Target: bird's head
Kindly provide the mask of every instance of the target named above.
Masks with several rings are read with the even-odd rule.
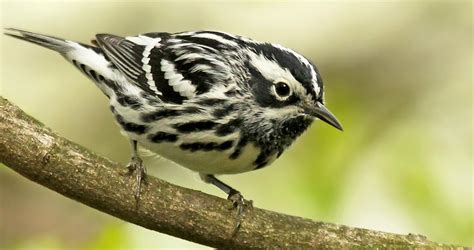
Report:
[[[307,123],[312,121],[317,118],[342,131],[342,126],[335,116],[324,106],[324,89],[322,79],[315,65],[301,55],[291,50],[278,45],[266,43],[261,44],[254,44],[247,51],[247,67],[249,70],[249,86],[252,90],[253,96],[258,105],[262,108],[262,115],[270,119],[285,121],[297,119]]]

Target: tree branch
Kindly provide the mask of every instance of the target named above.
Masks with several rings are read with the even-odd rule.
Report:
[[[27,178],[72,199],[121,219],[146,228],[198,243],[214,247],[245,248],[296,248],[386,247],[390,246],[407,247],[438,247],[447,246],[430,241],[423,236],[415,235],[401,235],[374,231],[315,221],[255,208],[245,211],[242,227],[235,237],[231,237],[236,212],[228,209],[229,201],[197,191],[173,185],[162,180],[149,176],[148,184],[143,186],[143,192],[138,208],[133,197],[133,179],[119,174],[123,166],[93,153],[82,147],[59,136],[0,96],[0,162]]]

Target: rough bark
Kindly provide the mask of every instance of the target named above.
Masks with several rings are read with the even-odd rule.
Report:
[[[0,96],[0,162],[25,177],[65,196],[121,219],[152,230],[213,247],[226,248],[299,248],[395,247],[450,247],[428,240],[425,236],[395,234],[314,221],[307,219],[255,208],[246,211],[241,228],[235,236],[231,237],[235,218],[235,210],[229,210],[229,201],[197,191],[177,186],[153,177],[149,177],[138,206],[136,205],[133,193],[134,179],[120,174],[123,166],[93,153],[82,147],[58,135]]]

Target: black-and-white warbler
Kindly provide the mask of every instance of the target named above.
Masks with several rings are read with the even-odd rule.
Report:
[[[250,39],[216,31],[203,31],[176,33],[149,33],[136,36],[122,37],[106,34],[97,34],[92,46],[76,42],[16,29],[7,29],[7,35],[40,45],[58,52],[91,79],[110,100],[110,107],[117,121],[130,139],[132,150],[132,157],[128,167],[129,171],[136,173],[136,184],[135,196],[138,202],[142,180],[146,175],[145,168],[137,152],[138,144],[176,163],[199,173],[204,181],[213,184],[225,192],[237,208],[240,218],[244,201],[240,192],[220,181],[214,175],[239,173],[259,169],[268,165],[281,155],[288,146],[318,118],[341,130],[340,122],[324,107],[324,91],[322,79],[315,65],[294,51],[275,44],[257,42]]]

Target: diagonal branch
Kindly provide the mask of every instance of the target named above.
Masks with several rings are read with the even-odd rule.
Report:
[[[406,247],[447,246],[430,241],[423,236],[415,235],[401,235],[374,231],[315,221],[255,208],[247,211],[241,228],[235,237],[231,237],[236,212],[228,209],[228,201],[197,191],[177,186],[153,177],[148,177],[148,185],[145,185],[140,204],[136,206],[132,188],[133,180],[120,174],[121,165],[97,155],[78,145],[59,136],[0,96],[0,162],[29,179],[72,199],[126,221],[160,232],[213,247],[238,248],[299,248],[383,247],[391,246]]]

